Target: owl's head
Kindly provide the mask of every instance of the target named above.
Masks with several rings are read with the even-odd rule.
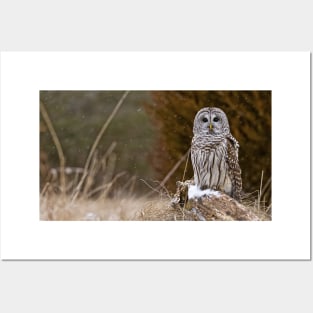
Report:
[[[207,107],[201,109],[196,115],[194,120],[193,133],[196,135],[224,135],[229,134],[229,125],[227,117],[225,113],[221,109],[213,107]]]

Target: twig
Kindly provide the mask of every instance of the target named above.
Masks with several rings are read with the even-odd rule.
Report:
[[[40,111],[45,122],[51,135],[53,141],[56,147],[59,159],[60,167],[60,184],[62,192],[63,194],[65,191],[65,174],[64,170],[65,166],[65,159],[62,147],[55,130],[48,114],[44,105],[42,101],[40,101]]]
[[[147,196],[148,196],[155,192],[158,193],[160,193],[160,187],[155,188],[153,187],[147,182],[143,179],[140,179],[140,181],[141,181],[148,187],[152,190],[152,191],[147,194]]]
[[[154,192],[159,190],[164,187],[166,183],[175,172],[187,156],[189,155],[190,149],[178,160],[178,161],[168,173],[165,177],[161,182],[157,189],[154,189],[150,192],[149,192],[147,196],[149,196],[154,193]]]
[[[182,181],[186,180],[185,179],[185,176],[187,169],[189,158],[190,152],[189,154],[190,150],[189,148],[187,158],[184,170]]]
[[[106,159],[114,150],[116,146],[116,142],[114,140],[106,151],[102,158],[102,159]]]
[[[128,188],[128,194],[132,194],[134,189],[134,187],[136,183],[136,179],[137,179],[136,175],[133,175],[126,183],[122,188],[122,191],[126,193],[126,189]]]
[[[106,188],[109,190],[115,182],[116,182],[118,178],[126,174],[126,172],[122,172],[118,174],[117,174],[111,182],[100,186],[92,190],[87,194],[87,198],[91,197],[91,196],[99,191],[100,191]]]
[[[74,193],[72,198],[72,202],[76,199],[80,191],[86,177],[88,173],[88,169],[93,155],[95,150],[101,139],[105,131],[108,127],[123,103],[129,92],[130,91],[125,91],[118,103],[116,105],[114,109],[102,127],[96,138],[90,151],[84,167],[84,174],[83,174],[79,183]]]
[[[49,187],[50,187],[50,183],[48,182],[47,182],[42,190],[40,194],[40,196],[43,196],[46,192]]]
[[[259,192],[258,199],[258,211],[260,208],[260,202],[262,194],[262,189],[263,175],[263,169],[261,175],[261,180]]]
[[[162,188],[169,179],[175,172],[184,160],[189,154],[189,150],[190,151],[189,149],[181,158],[173,167],[161,182],[160,184],[160,188],[161,186]]]

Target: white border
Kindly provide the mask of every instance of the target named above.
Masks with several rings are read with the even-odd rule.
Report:
[[[305,52],[113,52],[3,52],[1,56],[1,259],[310,259],[310,135],[310,54]],[[38,197],[39,185],[38,164],[39,140],[38,136],[39,112],[39,90],[60,90],[172,90],[176,89],[213,90],[272,90],[273,146],[273,221],[269,222],[47,222],[39,221],[39,202]]]

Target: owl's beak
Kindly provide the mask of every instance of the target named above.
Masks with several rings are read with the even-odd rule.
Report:
[[[212,124],[210,122],[209,126],[209,130],[212,130]]]

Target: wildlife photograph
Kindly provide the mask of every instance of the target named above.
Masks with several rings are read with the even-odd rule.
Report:
[[[271,221],[272,212],[271,169],[272,94],[270,90],[211,90],[146,91],[40,90],[40,100],[40,220],[47,221]]]

